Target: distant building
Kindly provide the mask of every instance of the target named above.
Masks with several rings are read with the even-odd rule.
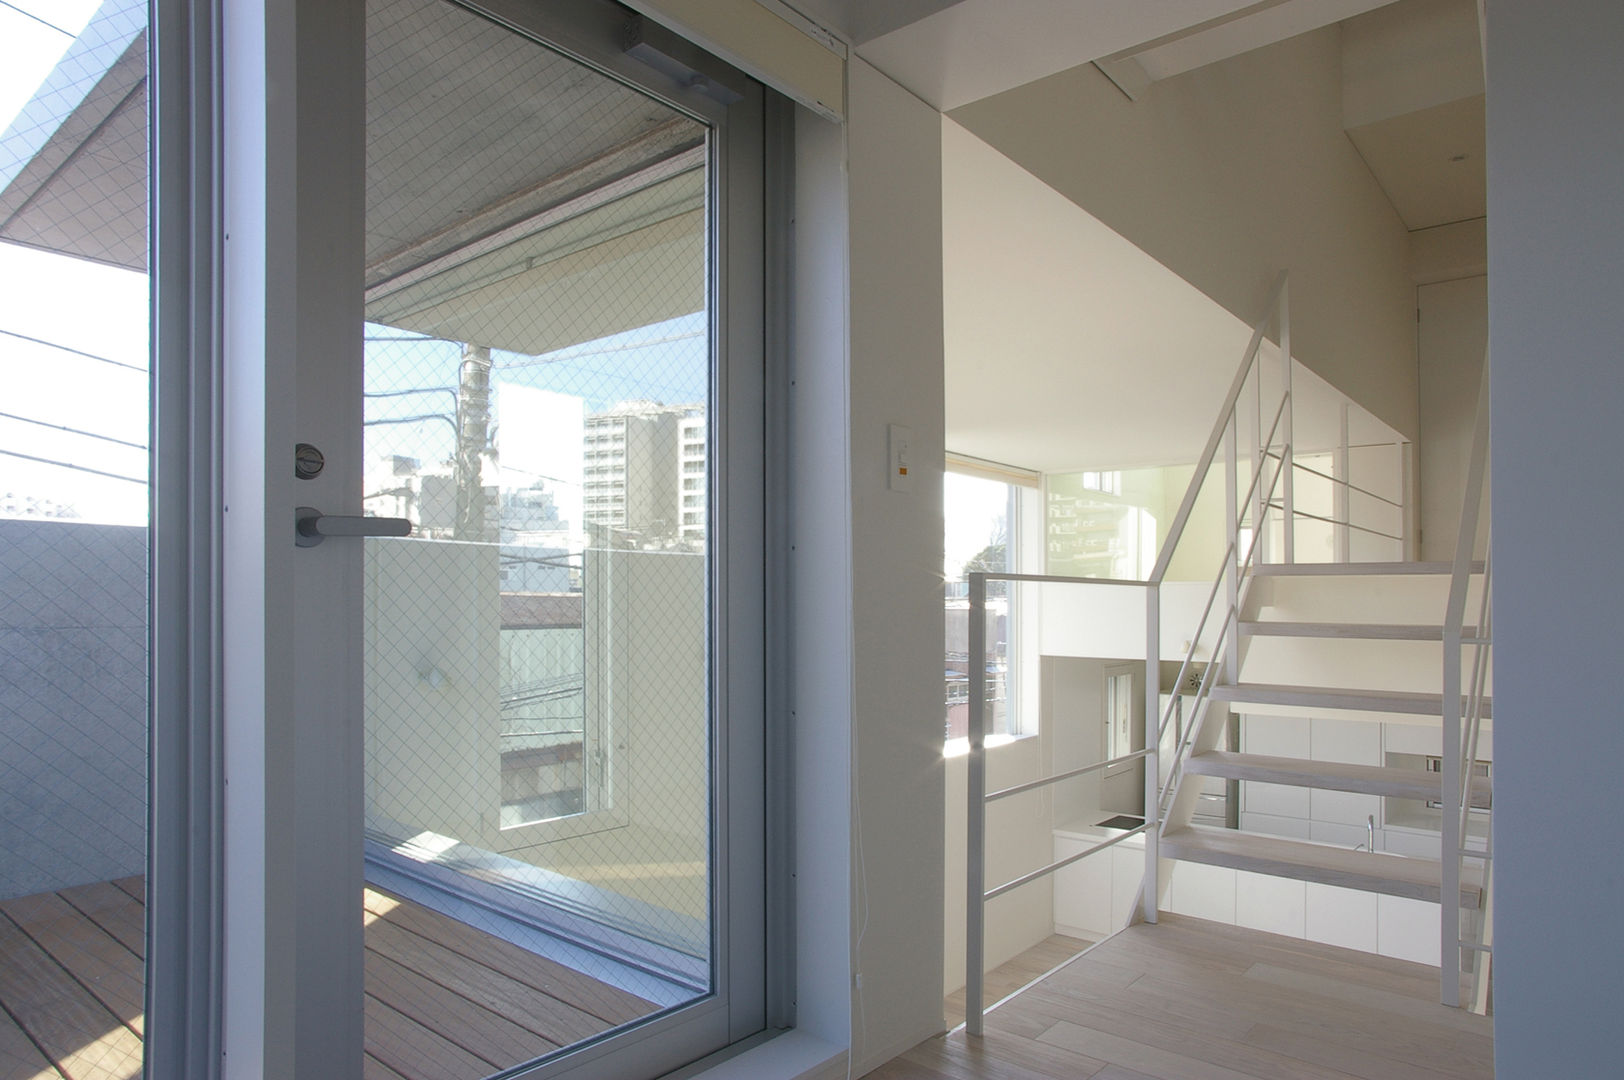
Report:
[[[706,418],[702,409],[694,408],[679,420],[680,467],[678,476],[680,507],[679,539],[695,543],[702,543],[706,534],[706,511],[707,501],[706,476],[708,451]]]
[[[705,417],[703,405],[668,405],[638,399],[586,417],[583,442],[583,515],[588,526],[609,533],[604,541],[612,546],[659,547],[678,542],[703,540],[706,460]]]

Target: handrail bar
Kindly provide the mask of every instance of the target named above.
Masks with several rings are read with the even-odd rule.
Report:
[[[1232,540],[1227,546],[1219,574],[1210,592],[1202,614],[1173,682],[1174,687],[1182,686],[1183,682],[1205,629],[1216,599],[1219,587],[1224,583],[1224,567],[1235,552],[1235,544]],[[1175,711],[1176,698],[1168,704],[1158,720],[1157,729],[1158,742],[1165,734],[1166,728]],[[1223,640],[1221,631],[1218,640]]]
[[[1294,457],[1292,463],[1294,468],[1299,469],[1372,498],[1376,499],[1396,508],[1402,509],[1404,504],[1361,487],[1348,480],[1325,473],[1299,462]],[[1284,456],[1271,450],[1264,450],[1264,456],[1280,459]]]
[[[1286,286],[1287,273],[1283,270],[1276,278],[1265,304],[1265,313],[1255,326],[1243,360],[1218,415],[1218,420],[1210,434],[1154,566],[1149,580],[1159,584],[1164,579],[1176,548],[1180,541],[1225,431],[1233,417],[1242,391],[1254,364],[1264,336],[1264,330],[1276,313],[1280,297]],[[1289,388],[1283,396],[1289,398]]]
[[[1463,503],[1451,573],[1451,582],[1443,629],[1442,730],[1442,806],[1440,880],[1441,897],[1457,897],[1462,869],[1460,857],[1450,854],[1461,847],[1463,812],[1462,773],[1470,770],[1463,758],[1462,725],[1462,643],[1466,598],[1470,582],[1470,566],[1478,530],[1489,445],[1489,357],[1485,350]],[[1441,951],[1440,976],[1442,1004],[1451,1007],[1460,1006],[1460,907],[1457,901],[1441,903],[1440,935]],[[1485,646],[1477,645],[1479,657]],[[1484,636],[1480,625],[1477,636]]]
[[[1066,575],[1041,575],[988,571],[974,571],[985,581],[1001,581],[1062,584],[1073,583],[1118,586],[1149,587],[1152,583],[1147,580],[1131,579],[1098,578]]]
[[[1485,568],[1478,622],[1472,642],[1475,646],[1472,682],[1464,720],[1466,724],[1466,745],[1463,756],[1463,792],[1460,811],[1461,822],[1460,833],[1464,839],[1470,818],[1475,782],[1475,764],[1482,724],[1482,705],[1485,694],[1488,657],[1487,645],[1492,643],[1491,573],[1492,541],[1491,548],[1485,552]]]
[[[1151,753],[1148,748],[1082,767],[999,790],[985,795],[984,802],[988,803],[1008,797],[1044,787],[1054,783],[1146,757]]]
[[[1220,563],[1220,568],[1197,628],[1175,678],[1174,685],[1181,686],[1193,660],[1195,650],[1205,630],[1219,586],[1224,582],[1231,559],[1237,552],[1237,541],[1232,538]],[[1262,528],[1254,528],[1251,543],[1239,569],[1244,574],[1251,567],[1263,532]],[[1174,702],[1170,702],[1158,722],[1157,741],[1163,738],[1174,711]],[[1268,489],[1268,497],[1264,501],[1273,506],[1272,496],[1284,471],[1284,464],[1276,467]],[[1258,468],[1244,498],[1237,505],[1249,504],[1263,474],[1263,468]],[[1226,620],[1225,629],[1220,631],[1217,639],[1221,642],[1228,624]],[[1281,414],[1277,412],[1275,420],[1277,426]],[[1274,432],[1271,428],[1270,437],[1271,442]]]
[[[1195,702],[1191,710],[1191,721],[1174,752],[1174,757],[1168,771],[1169,778],[1174,777],[1182,764],[1187,748],[1193,744],[1194,734],[1203,721],[1205,709],[1209,703],[1212,680],[1218,665],[1209,664],[1195,695]],[[1245,556],[1236,572],[1243,576],[1250,572],[1264,533],[1261,528],[1255,528]],[[1230,605],[1218,634],[1218,640],[1222,642],[1231,625],[1239,624],[1239,606]],[[1170,782],[1158,800],[1157,807],[1159,816],[1171,809],[1175,788]],[[1165,735],[1166,726],[1174,712],[1176,700],[1170,704],[1158,728],[1157,745]],[[1264,500],[1272,504],[1272,493],[1285,469],[1283,457],[1281,465],[1277,466],[1269,488],[1270,499]],[[1183,676],[1194,653],[1195,641],[1192,641],[1191,648],[1179,673],[1177,685],[1182,685]],[[1257,477],[1263,473],[1259,468]]]
[[[1146,823],[1120,835],[1099,843],[1058,861],[1009,881],[983,894],[983,901],[989,901],[1030,882],[1037,880],[1099,851],[1146,832],[1151,827]]]
[[[1294,508],[1294,516],[1306,518],[1342,527],[1346,527],[1401,542],[1403,537],[1383,532],[1379,530],[1360,525],[1348,520],[1337,519],[1316,514],[1303,510]],[[1283,502],[1271,500],[1268,505],[1272,508],[1277,507],[1283,508]]]
[[[1195,695],[1195,702],[1191,708],[1191,720],[1178,744],[1174,749],[1173,758],[1167,770],[1170,779],[1177,774],[1200,726],[1205,708],[1209,704],[1213,678],[1220,666],[1216,664],[1209,664]],[[1158,803],[1159,814],[1171,808],[1176,787],[1170,782]],[[1220,641],[1227,634],[1230,626],[1237,620],[1238,612],[1234,607],[1229,607],[1219,633]],[[1159,732],[1159,739],[1166,732]]]

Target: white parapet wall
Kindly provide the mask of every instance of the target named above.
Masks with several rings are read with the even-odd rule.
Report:
[[[583,805],[578,812],[502,827],[501,619],[498,546],[454,541],[367,540],[365,695],[368,827],[376,838],[417,841],[417,850],[456,841],[595,886],[610,915],[654,926],[663,938],[706,952],[709,903],[710,738],[705,557],[697,553],[588,550],[583,567],[584,704]]]

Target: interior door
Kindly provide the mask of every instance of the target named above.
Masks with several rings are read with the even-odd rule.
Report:
[[[227,935],[258,950],[259,970],[228,997],[226,1045],[255,1049],[271,1074],[417,1078],[507,1075],[654,1076],[763,1027],[762,814],[761,89],[620,6],[600,0],[547,4],[374,0],[316,9],[286,31],[298,106],[267,105],[266,143],[296,146],[281,206],[276,163],[266,190],[271,305],[282,273],[295,301],[293,327],[265,325],[263,667],[251,743],[263,759],[236,759],[262,786],[227,803],[263,843],[262,877],[228,878]],[[279,41],[265,49],[274,86]]]

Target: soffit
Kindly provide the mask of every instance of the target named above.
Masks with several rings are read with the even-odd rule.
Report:
[[[0,239],[139,271],[146,268],[146,15],[143,0],[112,0],[103,4],[0,138]]]
[[[1478,95],[1350,129],[1346,132],[1410,231],[1486,216],[1485,129],[1485,96]]]
[[[953,6],[961,0],[789,0],[789,5],[820,25],[834,32],[850,43],[861,44]]]
[[[629,175],[704,141],[704,128],[649,98],[515,34],[442,2],[372,2],[368,11],[367,238],[368,284],[412,261],[424,261],[622,176]]]
[[[1250,337],[1250,327],[1140,249],[955,122],[943,121],[943,217],[946,446],[953,452],[1048,473],[1194,462],[1199,457]],[[1305,452],[1332,448],[1339,441],[1342,394],[1297,363],[1294,376],[1296,445]],[[1394,431],[1355,405],[1350,418],[1350,438],[1360,444],[1398,441]],[[1273,346],[1264,343],[1264,366],[1272,385],[1279,363]]]
[[[406,329],[534,354],[704,309],[703,272],[678,288],[672,266],[704,267],[704,126],[629,88],[452,5],[430,0],[371,0],[368,5],[366,284],[369,316]],[[0,238],[138,271],[146,270],[146,41],[142,0],[106,4],[0,140]]]

